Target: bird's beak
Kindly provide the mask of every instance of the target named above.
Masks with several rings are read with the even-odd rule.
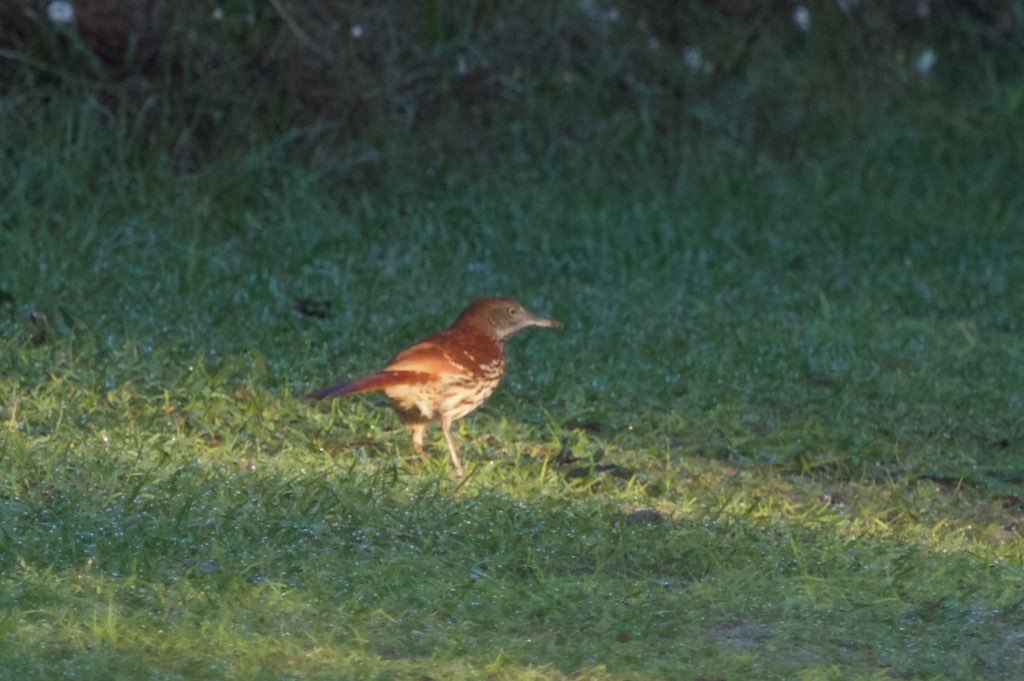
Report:
[[[529,317],[523,321],[523,326],[531,326],[551,328],[559,328],[563,326],[560,321],[541,317],[528,313]]]

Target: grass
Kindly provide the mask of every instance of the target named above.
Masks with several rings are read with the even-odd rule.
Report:
[[[0,676],[24,679],[842,679],[1014,679],[1024,661],[1024,543],[1022,532],[1024,342],[1023,139],[1010,82],[979,101],[921,89],[875,111],[819,114],[790,151],[681,134],[672,144],[629,119],[604,119],[583,142],[552,143],[551,130],[505,125],[476,152],[458,141],[461,128],[442,120],[433,146],[382,138],[340,149],[339,167],[373,164],[379,187],[356,188],[316,164],[296,163],[283,139],[191,173],[166,158],[119,154],[132,125],[76,101],[3,116],[0,226]],[[435,428],[429,465],[413,465],[399,422],[373,397],[311,408],[295,395],[377,366],[406,344],[447,324],[472,297],[501,292],[566,323],[561,332],[525,331],[510,344],[510,370],[498,394],[456,428],[469,480],[452,481]],[[302,313],[302,300],[330,304],[326,319]]]

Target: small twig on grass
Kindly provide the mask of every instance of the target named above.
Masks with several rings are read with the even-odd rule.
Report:
[[[280,0],[270,0],[273,7],[283,21],[296,38],[319,56],[327,60],[332,60],[332,55],[315,43],[311,38],[284,7]]]
[[[479,466],[473,466],[464,477],[462,477],[456,486],[452,491],[452,496],[456,496],[459,492],[476,472]]]

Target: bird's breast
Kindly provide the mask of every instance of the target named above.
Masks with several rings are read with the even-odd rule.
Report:
[[[440,402],[437,406],[436,413],[440,416],[446,416],[452,421],[462,418],[477,408],[494,392],[500,381],[501,373],[500,369],[489,369],[486,375],[482,374],[478,376],[452,376],[445,379]]]

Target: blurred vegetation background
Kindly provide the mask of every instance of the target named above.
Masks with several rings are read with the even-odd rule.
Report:
[[[388,173],[417,171],[428,176],[467,173],[592,145],[631,153],[642,142],[652,163],[677,157],[670,148],[694,139],[713,140],[724,149],[753,150],[791,159],[858,117],[896,103],[912,104],[928,89],[971,96],[1024,71],[1022,2],[1011,0],[826,0],[802,4],[788,0],[643,0],[613,3],[607,0],[419,1],[235,0],[179,4],[163,0],[0,1],[0,105],[6,121],[37,118],[40,110],[75,98],[91,102],[110,124],[122,127],[122,159],[136,165],[163,159],[185,174],[270,144],[319,170],[335,189],[376,188]],[[418,141],[415,158],[387,153],[396,139]],[[1006,106],[1021,107],[1019,89]]]

